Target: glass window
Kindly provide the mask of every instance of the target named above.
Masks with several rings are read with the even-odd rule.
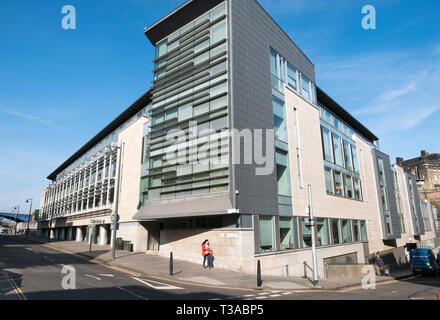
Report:
[[[385,211],[389,211],[388,202],[387,200],[386,189],[384,186],[381,186],[380,189],[382,205],[383,205],[383,210]]]
[[[353,184],[352,177],[348,175],[345,175],[346,181],[347,197],[352,198],[354,198]]]
[[[288,85],[294,89],[297,90],[297,85],[298,77],[297,70],[292,66],[288,63],[287,64],[287,71],[288,81]]]
[[[357,242],[361,241],[361,233],[359,221],[355,220],[357,221],[353,221],[353,239],[356,243]]]
[[[216,24],[211,27],[211,44],[214,44],[221,40],[225,39],[226,37],[226,20],[222,20],[222,21]]]
[[[266,216],[260,216],[259,218],[260,232],[260,252],[270,252],[274,250],[274,221],[273,223],[274,217]]]
[[[352,151],[353,164],[354,172],[359,173],[359,165],[358,160],[357,149],[356,147],[352,145],[351,147]]]
[[[223,4],[214,9],[210,12],[210,17],[211,21],[213,21],[219,18],[225,14],[225,11],[226,5],[224,2]]]
[[[293,222],[293,218],[280,217],[280,248],[281,250],[294,249],[295,247],[295,242],[294,238],[295,238]]]
[[[342,220],[343,237],[343,241],[344,243],[348,243],[352,242],[352,236],[351,225],[350,220]]]
[[[330,244],[330,239],[328,221],[327,219],[317,219],[317,245],[320,246],[326,246]]]
[[[278,77],[278,68],[277,57],[277,53],[273,50],[271,48],[270,53],[270,62],[271,72],[274,76]]]
[[[308,218],[301,218],[302,239],[302,247],[304,248],[313,246],[312,245],[312,235],[311,228],[306,226],[306,225],[308,222]]]
[[[331,220],[332,230],[332,240],[333,244],[341,244],[342,242],[342,238],[340,224],[340,220],[338,219],[333,219]]]
[[[345,162],[345,166],[347,170],[353,171],[353,164],[351,155],[351,151],[350,144],[346,141],[344,139],[344,148]]]
[[[290,174],[288,165],[282,165],[278,163],[283,163],[288,164],[288,153],[284,151],[277,149],[276,148],[277,168],[278,193],[280,195],[287,196],[291,197],[293,195],[291,193]]]
[[[333,133],[332,132],[333,142],[334,151],[335,159],[335,164],[340,165],[338,166],[343,166],[343,161],[342,148],[341,141],[340,137]]]
[[[167,53],[167,41],[165,40],[158,44],[157,45],[156,58],[160,57],[165,54]]]
[[[274,120],[275,138],[285,142],[287,142],[287,125],[285,119],[285,108],[284,103],[280,100],[274,97],[273,98],[273,102]]]
[[[301,92],[304,97],[309,101],[311,100],[311,93],[310,84],[310,80],[309,80],[303,75],[301,76],[302,84],[302,90]]]
[[[343,182],[342,173],[338,171],[334,171],[335,187],[335,194],[340,196],[344,196],[345,195]]]
[[[362,237],[362,241],[368,241],[368,237],[367,232],[366,223],[365,221],[361,221],[360,223],[361,225]]]
[[[324,152],[324,159],[330,162],[333,162],[333,157],[332,144],[330,136],[330,132],[327,128],[323,127],[321,127],[322,129],[322,136]]]
[[[333,173],[331,168],[325,167],[325,175],[326,189],[327,193],[332,194],[334,194],[334,188]]]
[[[361,189],[360,180],[357,178],[353,177],[354,192],[354,196],[356,200],[362,200],[362,193]]]

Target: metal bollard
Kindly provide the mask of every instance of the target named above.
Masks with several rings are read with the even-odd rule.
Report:
[[[257,287],[261,287],[262,286],[261,271],[261,265],[260,260],[258,260],[257,265]]]
[[[169,275],[172,276],[173,274],[173,254],[174,253],[170,252],[170,256],[169,269]]]

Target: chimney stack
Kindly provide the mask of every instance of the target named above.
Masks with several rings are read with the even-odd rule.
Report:
[[[404,159],[400,157],[397,157],[396,160],[397,165],[398,165],[402,167]]]
[[[428,157],[429,156],[429,152],[425,150],[423,150],[422,149],[421,154],[422,159],[424,159]]]

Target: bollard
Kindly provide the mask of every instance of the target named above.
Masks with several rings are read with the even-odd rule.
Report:
[[[257,265],[257,287],[261,287],[262,286],[261,271],[261,267],[260,260],[258,260]]]
[[[173,274],[173,254],[174,253],[170,252],[170,256],[169,269],[169,275],[172,276]]]

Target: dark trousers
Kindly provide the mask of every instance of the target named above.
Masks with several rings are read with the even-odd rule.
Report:
[[[210,255],[208,254],[209,255],[204,255],[203,262],[203,267],[206,267],[206,261],[208,261],[208,268],[210,265]]]

